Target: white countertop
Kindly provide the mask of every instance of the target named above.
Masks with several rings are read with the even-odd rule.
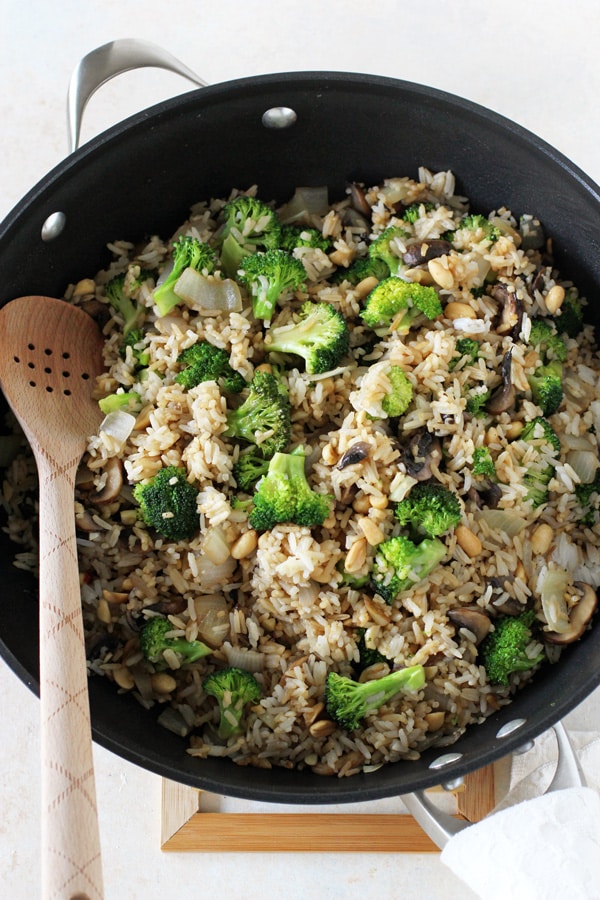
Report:
[[[483,3],[479,0],[431,0],[416,4],[381,0],[306,0],[302,3],[223,0],[217,4],[181,0],[177,3],[56,0],[7,1],[3,8],[0,62],[0,106],[3,122],[0,218],[66,154],[65,97],[70,72],[84,53],[114,38],[139,37],[162,45],[211,83],[268,72],[321,69],[382,74],[431,85],[479,102],[519,122],[566,154],[594,179],[600,182],[600,122],[597,115],[600,80],[597,47],[600,30],[600,7],[590,0]],[[337,897],[418,900],[465,900],[473,895],[430,854],[162,854],[159,848],[160,779],[95,746],[95,756],[107,900],[214,897],[254,899],[282,895],[289,899]],[[3,715],[0,764],[3,774],[0,797],[0,892],[13,900],[29,900],[39,894],[39,785],[37,701],[4,663],[0,661],[0,702]],[[126,75],[104,87],[89,104],[82,136],[87,139],[125,116],[189,88],[187,83],[171,73],[146,70]],[[598,691],[568,718],[576,725],[600,720],[600,695]]]

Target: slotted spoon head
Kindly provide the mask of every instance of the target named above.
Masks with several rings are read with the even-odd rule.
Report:
[[[42,897],[102,900],[103,889],[84,637],[74,519],[74,478],[88,438],[97,428],[102,417],[97,403],[91,398],[96,376],[102,371],[102,335],[88,314],[66,302],[44,297],[32,296],[13,300],[0,310],[0,383],[8,401],[25,432],[35,456],[39,478],[39,587],[42,879]]]
[[[0,384],[9,403],[20,422],[35,453],[51,451],[63,463],[71,459],[74,453],[84,453],[86,439],[98,426],[101,416],[97,402],[91,398],[96,376],[103,370],[102,355],[103,339],[97,325],[84,311],[63,301],[39,296],[30,296],[11,301],[0,310]]]

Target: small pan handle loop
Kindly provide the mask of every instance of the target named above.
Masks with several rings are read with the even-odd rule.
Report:
[[[120,39],[108,43],[92,51],[80,60],[73,73],[70,80],[67,99],[69,152],[74,152],[79,144],[81,124],[85,107],[91,97],[99,87],[114,77],[127,71],[147,67],[155,67],[169,70],[191,81],[202,88],[208,84],[171,54],[155,44],[137,39]]]
[[[470,823],[456,818],[438,808],[422,790],[401,797],[404,803],[410,813],[431,839],[442,849],[455,834],[467,827]],[[558,759],[553,779],[547,789],[546,793],[571,787],[586,787],[586,781],[574,748],[562,723],[558,722],[553,727],[557,739]]]

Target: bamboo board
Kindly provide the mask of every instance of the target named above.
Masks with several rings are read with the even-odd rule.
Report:
[[[204,808],[202,791],[164,779],[162,785],[161,850],[170,852],[324,852],[440,852],[438,848],[409,814],[313,812],[283,813],[214,812]],[[501,761],[466,776],[464,784],[454,794],[457,816],[472,822],[479,821],[495,807],[503,792],[509,761]]]

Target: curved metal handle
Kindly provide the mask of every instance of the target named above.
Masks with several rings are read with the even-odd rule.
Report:
[[[169,70],[191,81],[202,88],[208,84],[171,54],[160,47],[149,42],[136,39],[119,39],[106,44],[92,51],[82,58],[72,74],[69,85],[67,102],[68,110],[68,130],[69,152],[76,150],[79,144],[81,121],[86,104],[98,88],[114,77],[127,71],[147,67],[155,67]]]
[[[404,803],[411,814],[431,839],[442,849],[454,835],[470,825],[470,823],[456,818],[438,808],[422,790],[402,797]],[[559,722],[553,726],[557,740],[558,756],[555,774],[546,792],[547,793],[571,787],[586,787],[586,781],[578,759],[564,726]]]

